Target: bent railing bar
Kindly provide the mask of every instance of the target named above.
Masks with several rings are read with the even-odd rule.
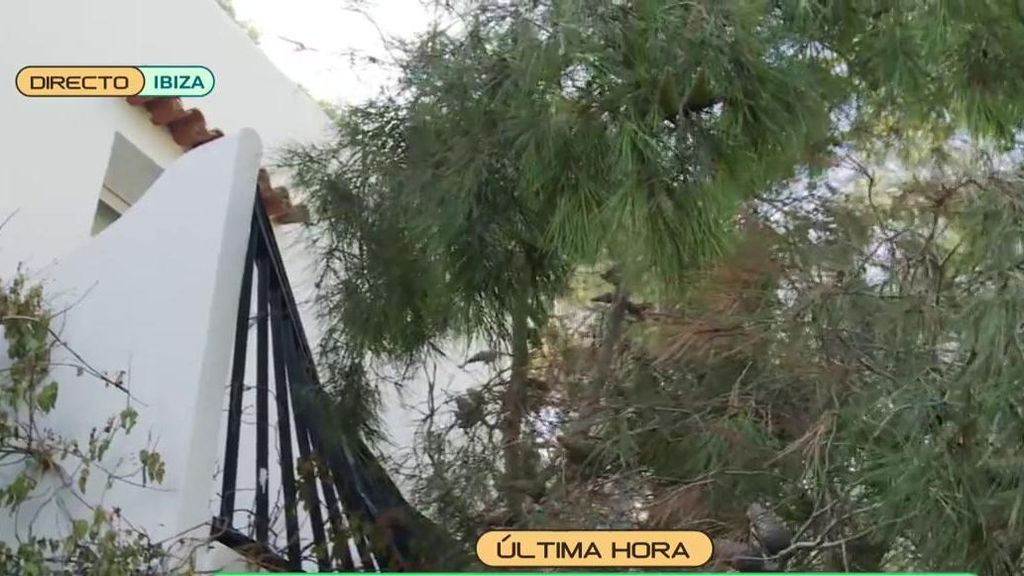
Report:
[[[241,553],[262,568],[274,572],[292,572],[291,563],[279,555],[266,544],[258,542],[236,530],[219,517],[215,517],[212,522],[212,536],[215,540],[228,547]]]
[[[230,386],[228,424],[219,518],[214,518],[214,538],[274,570],[301,571],[304,562],[303,531],[298,518],[300,490],[310,522],[316,563],[319,570],[372,571],[409,569],[421,561],[431,562],[445,551],[428,549],[423,557],[412,554],[413,537],[432,535],[433,524],[410,505],[359,436],[332,433],[331,417],[324,407],[331,405],[325,391],[321,388],[310,348],[270,222],[260,201],[255,203],[237,316]],[[243,535],[233,525],[242,409],[246,392],[244,383],[253,283],[256,291],[256,488],[252,526],[254,537]],[[269,508],[270,452],[269,380],[274,378],[282,493],[284,497],[284,525],[287,541],[271,543]],[[312,474],[304,466],[315,462]],[[296,478],[296,461],[303,465]],[[325,526],[321,495],[328,522]],[[274,362],[274,372],[269,374],[270,361]]]
[[[294,300],[293,294],[270,221],[261,203],[257,202],[255,222],[259,230],[260,250],[265,250],[267,263],[274,269],[274,275],[280,282],[285,305],[291,320],[290,324],[298,346],[298,358],[307,377],[300,380],[305,392],[310,394],[309,402],[304,402],[310,409],[312,430],[324,430],[331,429],[320,418],[318,407],[323,404],[322,390],[315,368],[312,364],[313,353],[306,337],[298,307]],[[314,434],[314,449],[320,454],[326,456],[342,501],[347,502],[350,507],[355,506],[353,511],[362,515],[371,522],[376,520],[376,511],[367,494],[354,491],[344,480],[355,476],[354,471],[339,458],[339,452],[345,454],[347,460],[350,456],[350,451],[344,443],[331,442],[332,446],[316,446],[325,439]]]
[[[280,281],[285,306],[291,319],[290,325],[298,347],[298,358],[302,365],[302,371],[309,377],[301,379],[303,386],[312,396],[309,406],[312,430],[329,430],[327,423],[321,420],[319,407],[326,403],[315,368],[312,364],[313,353],[305,334],[300,316],[271,224],[263,207],[257,202],[256,213],[256,224],[259,228],[260,248],[266,251],[267,261],[275,269],[274,277]],[[326,456],[342,501],[346,503],[349,510],[371,524],[376,521],[380,512],[372,496],[373,491],[366,484],[363,475],[357,473],[352,465],[353,451],[344,439],[339,443],[330,438],[330,446],[313,446],[317,453]],[[403,546],[399,550],[390,545],[385,547],[383,552],[396,558],[375,558],[379,565],[396,566],[409,556],[408,542],[402,542]],[[368,556],[364,539],[352,534],[365,568],[375,563]],[[364,445],[357,439],[357,453],[368,453]],[[313,435],[313,441],[321,441],[326,439]],[[350,523],[350,530],[358,528]],[[389,488],[397,490],[392,483]]]
[[[365,504],[344,480],[354,476],[354,472],[345,466],[343,459],[339,457],[340,448],[337,443],[312,433],[310,437],[313,450],[326,462],[329,471],[332,487],[324,487],[325,494],[335,489],[340,500],[349,504],[344,511],[350,514],[354,511],[357,516],[368,516]],[[309,368],[304,363],[296,368],[302,376],[293,383],[294,412],[305,421],[310,423],[310,430],[326,430],[326,423],[322,420],[318,404],[320,398],[319,389],[309,380],[313,377]],[[353,526],[350,517],[343,532],[346,536],[337,545],[342,547],[343,551],[350,554],[347,540],[351,537],[359,556],[360,564],[364,570],[373,564],[370,557],[371,553],[366,544],[360,526]],[[349,558],[345,569],[356,569],[355,564]]]
[[[305,381],[309,374],[300,364],[297,348],[298,344],[297,339],[293,336],[285,339],[288,370],[293,411],[297,432],[301,440],[299,445],[300,457],[315,464],[316,476],[307,480],[309,492],[316,496],[315,481],[320,480],[332,534],[333,555],[344,570],[349,571],[356,569],[349,547],[349,533],[342,515],[342,510],[336,494],[330,467],[324,468],[325,463],[322,456],[322,448],[312,435],[306,415],[309,411]],[[319,509],[315,506],[311,511],[315,539],[323,538],[323,524]],[[314,459],[313,453],[318,454]],[[330,564],[330,555],[327,560]]]
[[[372,525],[386,507],[397,507],[412,514],[422,521],[426,519],[407,503],[362,442],[358,439],[335,438],[332,434],[328,439],[312,433],[316,452],[326,457],[342,502],[346,504],[347,511]],[[330,430],[330,426],[322,420],[321,407],[328,403],[312,362],[313,354],[303,329],[300,316],[270,221],[261,204],[257,203],[255,212],[261,246],[266,252],[266,260],[274,270],[273,276],[280,282],[285,306],[291,320],[290,325],[298,347],[298,359],[307,378],[299,379],[306,391],[311,394],[309,415],[310,430]],[[374,549],[368,559],[364,539],[353,534],[364,568],[375,564],[395,571],[412,559],[411,544],[406,537],[397,538],[395,542],[387,542],[382,550]],[[353,458],[358,453],[361,461],[375,469],[374,480],[384,479],[379,490],[374,490],[373,484]],[[349,521],[350,532],[360,527]],[[316,446],[326,440],[330,446]]]
[[[269,390],[269,342],[275,340],[283,345],[273,344],[274,376],[279,402],[279,429],[281,434],[288,434],[290,417],[280,404],[305,389],[314,391],[315,384],[308,379],[298,348],[303,347],[301,325],[292,325],[298,318],[290,301],[290,288],[269,228],[260,226],[261,211],[258,206],[254,213],[243,279],[232,362],[227,431],[219,518],[214,520],[214,537],[230,547],[237,547],[242,541],[247,551],[258,550],[260,558],[267,556],[269,533],[269,410],[267,398]],[[237,489],[241,421],[250,318],[256,319],[256,427],[256,457],[255,540],[233,529],[234,499]],[[336,464],[330,478],[321,481],[335,542],[335,556],[342,570],[356,570],[349,547],[349,537],[359,552],[361,569],[373,568],[375,564],[365,542],[346,525],[338,495],[344,500],[356,497],[345,489],[345,483],[335,479],[353,474],[351,470],[340,470]],[[288,559],[273,555],[266,567],[298,570],[301,566],[301,553],[295,485],[290,442],[282,438],[282,481],[284,485]],[[330,570],[332,563],[324,529],[323,517],[316,500],[310,499],[310,514],[318,569]],[[300,450],[310,454],[311,443],[316,443],[315,453],[322,453],[329,448],[314,440],[299,403],[293,399],[294,417],[303,434],[297,441]],[[256,280],[256,314],[252,316],[251,299],[254,272],[258,274]],[[315,480],[307,493],[316,497]],[[279,393],[284,383],[286,394]]]
[[[256,261],[258,271],[257,286],[257,314],[256,417],[256,466],[255,475],[256,481],[255,504],[255,539],[263,544],[269,542],[269,416],[268,395],[269,391],[268,358],[269,332],[268,328],[269,290],[270,276],[267,255],[262,246],[257,246]]]
[[[315,452],[326,458],[333,482],[341,499],[348,504],[346,511],[350,513],[348,528],[363,571],[387,568],[397,572],[402,556],[401,549],[396,550],[390,541],[383,546],[372,545],[365,530],[367,523],[375,524],[381,509],[372,499],[372,490],[358,461],[353,458],[353,451],[345,438],[332,436],[328,439],[314,434],[311,438]],[[293,394],[298,393],[299,400],[295,401],[296,410],[304,413],[312,421],[312,429],[329,430],[329,425],[324,420],[321,407],[324,403],[323,390],[303,377],[300,385],[293,387]],[[307,363],[301,372],[311,378],[311,368]],[[360,521],[354,523],[352,516]]]
[[[299,539],[298,513],[293,463],[291,432],[291,415],[289,409],[289,383],[286,376],[284,335],[286,319],[282,304],[283,298],[277,280],[270,288],[271,332],[273,351],[276,408],[279,444],[281,480],[285,503],[284,508],[288,555],[294,570],[301,570],[301,549]]]
[[[248,325],[251,306],[251,297],[257,225],[254,213],[245,259],[239,306],[237,317],[232,363],[224,464],[222,480],[220,517],[227,525],[231,525],[234,513],[239,451],[241,417],[248,337]]]
[[[300,382],[303,377],[296,361],[295,343],[293,335],[284,337],[286,363],[300,459],[313,467],[308,475],[304,475],[303,482],[305,491],[309,494],[311,523],[315,543],[318,545],[318,566],[322,571],[331,569],[331,552],[326,540],[326,535],[319,503],[317,480],[321,484],[332,534],[332,542],[336,548],[339,541],[345,543],[344,550],[340,557],[343,568],[349,569],[353,567],[348,557],[347,536],[342,519],[341,509],[332,485],[322,477],[323,463],[320,458],[314,458],[309,428],[304,415],[305,411],[301,405],[303,400],[299,395]],[[337,549],[333,556],[339,556]]]
[[[248,556],[259,555],[258,562],[271,551],[269,543],[269,357],[270,328],[273,332],[276,394],[280,435],[287,435],[290,430],[287,406],[288,388],[295,390],[300,386],[289,386],[287,371],[306,372],[306,370],[287,370],[284,349],[301,346],[298,330],[285,330],[284,322],[295,321],[298,316],[290,314],[282,292],[288,289],[283,271],[273,259],[275,252],[270,229],[260,226],[260,205],[256,205],[243,273],[236,324],[236,336],[229,399],[228,425],[220,518],[214,521],[215,537],[224,544],[239,548]],[[244,391],[245,358],[247,353],[249,321],[251,310],[252,275],[258,271],[256,282],[256,381],[256,487],[254,520],[255,540],[245,536],[233,528],[241,416]],[[288,556],[286,560],[274,554],[267,568],[301,569],[297,515],[290,452],[290,437],[281,437],[282,452],[280,460],[284,488]],[[348,551],[348,531],[342,527],[340,505],[333,491],[338,488],[337,481],[322,481],[326,500],[333,500],[329,514],[335,521],[338,556],[344,557]],[[318,566],[325,563],[324,545],[318,547]],[[299,444],[308,446],[311,439],[309,426],[304,426],[306,438]],[[308,390],[315,387],[302,376],[297,380]],[[365,556],[361,560],[362,565],[370,565]],[[296,402],[296,413],[301,414],[300,404]],[[339,476],[336,464],[334,470],[332,477]],[[324,448],[318,446],[316,451],[322,454]],[[344,564],[354,567],[350,560]],[[349,500],[347,493],[342,499]]]
[[[296,401],[294,395],[296,375],[293,350],[294,344],[292,337],[286,335],[283,339],[285,362],[285,366],[288,373],[289,387],[295,427],[296,442],[299,453],[299,461],[311,469],[304,473],[300,470],[299,477],[301,482],[302,490],[309,507],[311,529],[313,533],[318,569],[326,572],[332,568],[330,551],[326,537],[317,484],[317,463],[313,460],[308,429],[295,406]],[[329,520],[335,541],[343,536],[338,505],[333,493],[327,486],[324,491],[324,501],[327,507]]]

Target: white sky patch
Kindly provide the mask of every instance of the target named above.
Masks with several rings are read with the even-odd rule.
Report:
[[[314,98],[336,104],[355,104],[374,96],[384,87],[394,82],[396,76],[387,66],[370,62],[368,58],[387,61],[389,57],[386,39],[410,39],[427,30],[435,12],[419,0],[232,0],[237,18],[254,26],[260,33],[259,45],[275,65],[294,81],[306,88]]]

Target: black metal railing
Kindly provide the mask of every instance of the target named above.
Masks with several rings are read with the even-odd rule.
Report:
[[[320,383],[272,228],[261,202],[256,201],[238,309],[227,412],[227,428],[219,512],[212,524],[214,539],[244,555],[250,561],[272,571],[393,571],[447,568],[443,556],[455,549],[448,538],[408,504],[364,442],[329,425],[332,417],[324,410],[329,404]],[[248,392],[255,394],[255,461],[251,508],[236,509],[239,486],[239,450],[242,443],[243,413]],[[276,428],[277,502],[273,519],[271,512],[271,431]],[[255,319],[255,387],[246,385],[251,320]],[[271,396],[273,396],[275,426],[271,426]],[[256,302],[252,310],[254,278]],[[236,525],[239,515],[246,519]]]

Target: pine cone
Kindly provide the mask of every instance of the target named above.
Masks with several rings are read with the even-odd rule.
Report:
[[[792,542],[792,533],[773,512],[763,505],[755,503],[748,508],[747,515],[750,522],[750,527],[752,535],[766,552],[768,556],[775,556],[790,546]]]
[[[456,411],[455,415],[457,423],[460,428],[465,430],[470,428],[483,421],[485,416],[484,409],[484,404],[485,400],[483,394],[480,390],[473,389],[468,391],[465,395],[455,397]]]

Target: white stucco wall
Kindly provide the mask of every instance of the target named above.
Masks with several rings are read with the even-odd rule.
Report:
[[[15,534],[59,535],[66,530],[69,516],[80,517],[86,513],[81,502],[120,507],[123,518],[146,531],[155,542],[191,530],[204,539],[209,529],[198,528],[210,520],[209,501],[214,488],[211,478],[220,453],[218,441],[224,385],[229,376],[233,331],[261,149],[256,132],[244,130],[194,151],[171,165],[127,215],[50,269],[45,285],[56,310],[68,310],[54,323],[67,347],[56,348],[50,376],[60,384],[57,406],[41,425],[68,439],[88,439],[90,431],[129,405],[138,412],[138,426],[128,435],[117,439],[90,477],[80,501],[74,488],[62,488],[54,474],[44,477],[43,489],[20,510],[14,522],[0,522],[0,534],[9,539]],[[160,485],[138,486],[139,475],[129,475],[131,483],[115,480],[107,484],[108,474],[125,475],[138,467],[140,449],[157,450],[166,462],[166,476]],[[128,394],[94,376],[93,370],[122,381]],[[76,461],[73,457],[62,463],[71,474],[75,469]],[[9,480],[14,467],[0,471]]]
[[[129,0],[92,0],[86,3],[63,0],[17,0],[0,6],[0,78],[10,78],[11,89],[0,90],[0,123],[7,137],[0,139],[0,222],[11,216],[0,232],[0,278],[8,277],[19,263],[24,263],[32,276],[42,278],[54,260],[89,242],[94,213],[116,130],[164,168],[183,154],[165,128],[153,125],[145,111],[118,98],[25,98],[12,88],[18,69],[26,65],[203,64],[214,72],[217,86],[209,96],[182,102],[201,109],[210,128],[217,128],[230,135],[247,126],[255,129],[264,144],[264,164],[270,164],[279,148],[292,142],[312,142],[326,135],[330,122],[318,105],[269,61],[248,36],[213,0],[178,0],[172,3]],[[311,306],[313,267],[301,225],[278,226],[279,241],[312,343],[319,337]],[[287,174],[272,171],[274,185],[287,184]]]
[[[214,370],[202,358],[230,342],[235,300],[219,302],[212,311],[212,293],[192,294],[183,288],[198,283],[228,282],[236,264],[212,265],[189,274],[148,260],[145,233],[162,230],[168,242],[181,242],[184,255],[199,251],[213,232],[210,222],[226,205],[228,188],[204,185],[204,171],[175,176],[183,165],[193,165],[192,155],[207,157],[246,127],[254,128],[263,144],[264,163],[272,162],[279,147],[294,141],[309,142],[325,136],[329,121],[313,100],[275,68],[236,24],[211,0],[178,0],[172,3],[131,0],[17,0],[0,5],[0,76],[11,83],[0,94],[0,222],[10,217],[0,231],[0,280],[9,278],[20,263],[26,264],[29,276],[50,286],[82,288],[92,276],[107,283],[131,276],[135,292],[103,297],[74,324],[72,344],[88,343],[88,359],[119,369],[131,368],[133,382],[148,388],[152,410],[140,413],[140,425],[159,438],[159,450],[168,462],[169,486],[178,496],[155,502],[140,521],[146,529],[158,534],[200,518],[207,520],[211,494],[204,488],[183,495],[186,476],[216,491],[216,484],[197,481],[200,476],[210,477],[208,457],[222,450],[223,430],[211,431],[200,447],[182,407],[197,409],[198,389],[223,376],[215,405],[219,412],[228,380],[219,362],[227,362],[231,354],[222,354]],[[24,98],[13,87],[14,74],[26,65],[109,65],[113,64],[202,64],[213,70],[218,84],[209,96],[184,103],[201,108],[210,128],[222,129],[227,135],[184,156],[166,129],[153,125],[145,111],[118,98]],[[94,238],[90,232],[115,132],[119,132],[167,171],[161,181],[117,223]],[[278,226],[276,231],[311,344],[316,345],[320,335],[312,308],[315,259],[306,247],[301,226]],[[413,384],[401,400],[394,390],[385,390],[385,421],[398,455],[410,446],[427,387]],[[58,405],[79,415],[68,419],[69,432],[110,415],[108,409],[124,399],[107,390],[101,397],[84,388],[62,390]],[[131,332],[131,339],[106,336],[124,329],[125,315],[169,314],[199,306],[218,326],[184,313],[176,320],[196,322],[155,333]],[[445,364],[439,368],[439,387],[458,391],[483,378]],[[126,243],[141,265],[118,259]],[[160,374],[157,364],[190,366]],[[203,257],[223,258],[213,243]],[[163,411],[178,396],[186,400],[177,408]],[[159,187],[162,198],[143,208]],[[179,281],[184,283],[177,299],[170,297]],[[286,183],[286,174],[277,174],[275,184]],[[204,411],[203,421],[221,420]],[[461,350],[454,350],[456,363],[463,358]]]
[[[223,220],[229,189],[206,180],[213,176],[195,163],[238,138],[248,126],[257,131],[270,161],[279,146],[295,141],[310,142],[324,135],[329,122],[315,102],[274,67],[246,35],[212,0],[180,0],[170,3],[129,0],[21,0],[0,5],[0,77],[11,79],[8,89],[0,90],[0,122],[6,137],[0,140],[0,221],[11,217],[0,231],[0,279],[8,279],[23,262],[30,276],[51,288],[54,305],[95,279],[101,283],[69,316],[69,340],[90,362],[111,370],[127,370],[149,408],[141,410],[135,440],[124,446],[126,456],[137,453],[139,439],[153,441],[167,462],[168,476],[163,487],[137,493],[92,493],[89,499],[116,504],[148,533],[164,536],[210,518],[214,470],[222,452],[222,408],[242,263],[241,254],[222,253],[211,237],[218,234],[245,242],[252,205],[242,210],[242,229]],[[24,65],[74,65],[149,64],[202,64],[214,71],[218,83],[210,96],[183,102],[201,109],[209,127],[221,129],[227,136],[184,155],[165,128],[153,125],[145,111],[118,98],[28,99],[12,88],[15,74]],[[114,225],[93,238],[90,229],[116,131],[166,170],[160,181]],[[96,383],[73,377],[61,391],[56,418],[62,432],[80,436],[123,407],[124,397]],[[311,297],[310,266],[299,226],[281,226],[277,232],[295,290],[305,302]],[[253,198],[259,151],[244,164],[243,198]],[[197,258],[193,265],[172,265],[152,249],[177,247],[181,259]],[[308,305],[303,309],[312,339],[318,334]],[[0,533],[8,538],[20,524],[0,522]],[[40,533],[59,533],[59,514]],[[232,171],[232,158],[218,156],[222,169]],[[286,175],[272,172],[276,186],[286,182]],[[208,292],[218,283],[217,299]]]
[[[201,108],[209,126],[231,134],[246,126],[257,130],[269,155],[288,142],[320,138],[329,120],[310,97],[274,67],[246,35],[212,0],[177,0],[171,3],[130,0],[93,0],[85,3],[62,0],[17,0],[0,6],[0,77],[10,84],[0,91],[0,121],[6,137],[0,140],[0,220],[17,210],[0,235],[0,274],[7,272],[20,260],[38,269],[87,240],[114,132],[119,131],[155,161],[165,167],[182,153],[165,129],[152,125],[146,113],[117,98],[25,98],[13,89],[13,79],[20,68],[27,65],[203,64],[216,75],[216,87],[209,96],[184,102]]]

